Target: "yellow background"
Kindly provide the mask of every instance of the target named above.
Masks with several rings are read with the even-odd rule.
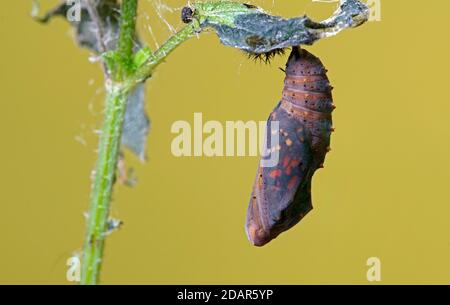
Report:
[[[257,165],[258,158],[174,158],[170,152],[171,124],[178,120],[193,121],[193,112],[202,112],[205,120],[265,120],[280,98],[283,76],[278,67],[284,66],[287,57],[276,58],[270,66],[252,63],[239,51],[221,45],[213,33],[186,42],[172,54],[147,84],[147,107],[153,122],[148,148],[149,161],[143,165],[128,153],[128,164],[136,169],[139,184],[134,188],[117,186],[111,214],[125,222],[124,227],[107,238],[102,283],[195,284],[241,284],[366,283],[367,259],[374,256],[382,261],[382,283],[450,283],[450,165],[448,161],[450,154],[450,102],[447,96],[450,46],[448,42],[448,1],[430,1],[382,0],[382,19],[322,41],[306,49],[323,59],[334,87],[336,132],[332,139],[332,152],[327,156],[326,167],[315,175],[313,189],[314,210],[298,225],[263,248],[251,247],[244,233],[245,214]],[[90,172],[95,162],[96,136],[93,131],[100,126],[103,99],[101,71],[98,64],[88,62],[89,52],[75,47],[68,26],[59,19],[44,27],[30,20],[30,1],[3,1],[0,11],[0,78],[1,100],[0,123],[1,155],[0,196],[0,283],[68,283],[65,278],[67,258],[81,249],[85,225],[83,214],[87,207],[90,185]],[[335,4],[314,3],[310,0],[284,1],[261,0],[252,2],[283,16],[297,16],[306,12],[317,19],[325,18],[335,9]],[[145,41],[154,46],[146,25],[151,24],[158,42],[162,43],[170,33],[154,12],[149,0],[142,0],[139,29]],[[178,29],[181,25],[179,11],[162,13]],[[170,7],[181,8],[186,1],[165,1]],[[56,1],[43,1],[45,9]]]

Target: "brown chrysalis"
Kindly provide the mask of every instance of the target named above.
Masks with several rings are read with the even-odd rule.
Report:
[[[279,161],[275,167],[259,167],[247,213],[246,231],[249,239],[255,246],[263,246],[283,232],[289,229],[299,222],[312,208],[311,193],[311,181],[315,171],[323,166],[325,156],[329,149],[332,126],[332,119],[331,114],[334,109],[332,98],[332,88],[326,75],[327,71],[319,59],[305,50],[294,47],[286,65],[284,87],[281,101],[269,116],[267,128],[275,121],[279,121],[279,145],[273,148],[279,151]],[[267,142],[271,148],[271,138],[268,131]]]

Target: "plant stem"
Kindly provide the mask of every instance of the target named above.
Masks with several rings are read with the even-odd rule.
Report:
[[[133,70],[133,58],[134,40],[136,36],[136,26],[137,4],[137,0],[124,0],[122,4],[121,12],[120,29],[120,34],[118,44],[118,48],[117,52],[120,59],[119,72],[118,78],[122,80],[129,75],[130,75]]]
[[[120,142],[128,95],[128,91],[116,85],[113,85],[109,88],[107,88],[106,111],[102,129],[98,154],[98,160],[94,174],[93,186],[90,205],[87,222],[87,229],[83,255],[81,275],[81,284],[97,284],[99,279],[100,270],[103,257],[104,241],[107,230],[107,225],[111,198],[120,146]]]
[[[108,229],[108,220],[112,193],[120,149],[120,143],[127,102],[131,87],[124,85],[124,81],[132,71],[134,38],[137,10],[137,0],[123,0],[118,49],[118,72],[114,76],[115,81],[106,80],[106,90],[107,94],[105,108],[105,116],[101,133],[98,154],[98,158],[95,170],[87,221],[87,227],[84,244],[81,274],[81,284],[98,284],[104,249],[104,242]]]

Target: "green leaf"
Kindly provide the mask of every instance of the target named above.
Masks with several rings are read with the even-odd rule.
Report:
[[[135,67],[138,68],[140,67],[153,56],[151,49],[148,47],[143,47],[135,54],[133,62]]]

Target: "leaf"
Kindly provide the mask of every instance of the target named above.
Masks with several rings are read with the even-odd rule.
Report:
[[[256,7],[229,2],[219,11],[210,8],[214,6],[218,6],[222,3],[208,4],[193,4],[193,18],[196,18],[202,28],[213,28],[223,44],[249,52],[258,54],[271,52],[278,49],[301,45],[310,45],[322,38],[334,36],[344,29],[358,26],[368,20],[369,10],[366,5],[357,0],[341,0],[341,4],[338,10],[328,19],[322,22],[314,22],[307,16],[285,19],[281,17],[271,15]],[[231,9],[233,4],[238,7]]]
[[[120,6],[117,0],[107,0],[93,1],[98,4],[93,7],[97,10],[98,18],[95,22],[89,13],[87,0],[82,0],[81,3],[80,21],[72,21],[67,19],[69,11],[74,7],[65,0],[63,0],[53,9],[49,11],[41,17],[38,17],[38,2],[34,1],[33,11],[32,15],[34,19],[42,23],[48,23],[55,17],[62,17],[68,21],[74,28],[76,32],[75,40],[80,46],[88,49],[96,53],[100,53],[99,42],[97,38],[98,26],[103,34],[103,42],[105,45],[107,50],[114,50],[117,44],[119,28]]]
[[[126,146],[143,161],[146,159],[145,153],[147,138],[150,126],[150,121],[145,112],[145,101],[144,97],[145,87],[142,83],[135,88],[133,93],[129,97],[123,128],[122,140],[122,144]]]
[[[136,69],[140,67],[146,62],[147,62],[152,55],[152,52],[150,48],[148,47],[143,47],[135,54],[134,59],[134,65]]]

